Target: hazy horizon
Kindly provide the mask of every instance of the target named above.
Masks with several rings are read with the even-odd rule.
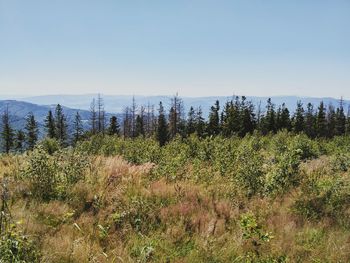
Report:
[[[288,95],[289,94],[281,95],[275,95],[269,96],[268,94],[259,96],[255,95],[240,94],[222,95],[192,96],[183,96],[177,93],[171,94],[158,94],[154,95],[140,94],[106,94],[96,92],[98,93],[83,93],[79,94],[77,93],[47,94],[33,94],[35,95],[28,94],[18,95],[4,94],[0,94],[0,100],[6,100],[26,98],[45,97],[51,97],[68,96],[66,97],[73,96],[71,97],[80,96],[98,96],[99,93],[103,97],[133,97],[131,96],[140,97],[171,97],[177,94],[181,98],[212,98],[219,97],[221,98],[226,97],[228,98],[236,96],[256,97],[267,98],[267,97],[274,98],[279,98],[283,97],[288,98],[288,97],[292,98],[297,97],[295,98],[300,98],[321,99],[326,98],[339,99],[350,100],[350,98],[343,96],[338,97],[330,96],[312,96]]]

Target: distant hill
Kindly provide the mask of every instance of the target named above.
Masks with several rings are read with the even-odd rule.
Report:
[[[45,96],[27,97],[21,98],[21,100],[37,104],[46,105],[56,104],[59,103],[68,107],[88,110],[92,99],[98,95],[94,94],[85,94],[83,95],[53,95]],[[305,105],[310,102],[316,107],[317,107],[320,101],[324,101],[326,105],[331,104],[335,106],[339,104],[339,98],[316,98],[308,97],[286,96],[274,96],[276,97],[271,97],[273,102],[278,106],[284,102],[288,108],[292,111],[295,109],[297,101],[300,100]],[[197,107],[201,106],[205,116],[207,116],[210,108],[216,100],[219,100],[222,106],[227,100],[232,99],[232,96],[213,96],[209,97],[181,97],[184,102],[186,111],[192,106]],[[132,95],[103,95],[106,112],[121,113],[125,107],[130,106],[132,101]],[[146,105],[149,103],[157,108],[160,100],[167,107],[170,103],[171,96],[135,96],[136,102],[139,105]],[[247,96],[247,99],[252,101],[257,106],[261,101],[261,107],[264,108],[268,97]],[[350,101],[344,101],[346,107],[350,105]]]
[[[18,129],[22,129],[25,125],[25,119],[29,112],[33,113],[37,121],[38,121],[40,130],[43,131],[44,121],[50,109],[54,111],[57,104],[47,105],[39,105],[27,102],[14,100],[0,100],[0,113],[3,113],[7,107],[10,113],[11,122],[14,128]],[[84,125],[87,126],[90,114],[90,111],[84,110],[62,106],[65,115],[66,115],[68,123],[72,122],[77,111],[79,111]],[[107,119],[111,114],[107,113],[106,115]],[[1,121],[0,123],[0,129],[1,127]]]

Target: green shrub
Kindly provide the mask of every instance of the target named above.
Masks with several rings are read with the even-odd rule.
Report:
[[[0,233],[0,262],[11,262],[26,263],[39,262],[40,254],[35,245],[27,236],[17,229],[16,225],[12,224],[2,233]]]
[[[21,177],[30,181],[30,190],[34,197],[46,201],[57,198],[64,198],[69,187],[85,177],[84,175],[88,162],[87,158],[68,149],[56,152],[52,155],[48,154],[40,144],[34,151],[29,154],[27,163],[21,172]]]
[[[305,218],[317,220],[326,217],[334,220],[341,224],[348,224],[349,222],[347,211],[350,207],[350,175],[341,176],[343,175],[318,175],[316,176],[311,176],[304,182],[300,196],[294,205],[295,211],[305,217]]]
[[[254,195],[262,192],[263,186],[263,182],[264,174],[263,167],[264,161],[262,156],[259,151],[259,145],[255,138],[247,139],[242,141],[240,146],[238,147],[236,155],[234,161],[234,178],[238,185],[242,187],[245,191],[247,196],[250,197]]]
[[[297,135],[292,137],[288,146],[288,151],[298,151],[300,159],[303,160],[315,158],[320,156],[320,153],[319,144],[315,141],[309,138],[304,134],[299,134]]]
[[[60,142],[55,139],[50,138],[46,138],[40,142],[40,146],[41,145],[43,150],[47,152],[47,153],[51,155],[57,151],[61,149]]]
[[[260,247],[264,244],[268,242],[273,238],[271,234],[263,229],[261,224],[258,223],[256,217],[251,213],[246,213],[241,216],[240,223],[241,228],[243,233],[243,239],[247,240],[251,245],[254,253],[258,256],[260,255]]]
[[[331,169],[335,172],[340,172],[338,171],[344,172],[348,171],[348,170],[350,167],[350,154],[348,153],[344,153],[337,151],[339,152],[337,152],[331,156]]]
[[[43,147],[39,146],[29,155],[29,159],[27,165],[22,171],[22,177],[27,178],[30,182],[31,192],[34,197],[44,200],[49,200],[57,196],[57,189],[59,178],[57,178],[58,171],[59,167],[57,161],[45,151]]]
[[[298,149],[296,150],[288,151],[279,156],[276,156],[274,160],[267,166],[268,171],[267,172],[265,180],[265,194],[271,196],[287,192],[292,186],[296,186],[299,182],[300,178],[299,173],[299,165],[301,162],[301,158],[302,150]]]

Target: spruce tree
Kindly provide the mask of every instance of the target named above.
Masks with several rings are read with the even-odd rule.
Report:
[[[276,115],[275,106],[272,102],[270,97],[267,101],[266,110],[266,112],[265,116],[262,117],[261,121],[261,125],[262,133],[265,134],[269,133],[270,132],[275,133],[276,131]]]
[[[148,102],[146,110],[146,114],[145,119],[146,120],[145,127],[145,132],[147,137],[151,137],[154,133],[155,123],[154,105],[152,105]]]
[[[307,109],[305,117],[305,134],[311,138],[315,138],[316,136],[316,118],[314,114],[314,112],[313,105],[310,103],[307,104]]]
[[[56,129],[56,139],[62,144],[60,145],[66,146],[67,144],[67,125],[66,118],[64,114],[62,106],[59,103],[56,107],[55,111]]]
[[[327,135],[327,130],[326,113],[326,109],[325,109],[323,101],[321,101],[319,106],[318,109],[317,117],[316,122],[316,132],[318,137],[326,137]]]
[[[38,125],[36,121],[33,113],[31,113],[33,112],[29,113],[26,119],[26,124],[25,128],[26,132],[26,139],[27,145],[29,150],[32,150],[35,146],[38,139]]]
[[[108,134],[111,135],[116,135],[118,136],[120,132],[119,127],[118,121],[116,116],[112,116],[110,119],[110,123],[108,129]]]
[[[18,130],[16,133],[15,138],[15,147],[16,151],[21,152],[23,152],[25,145],[24,146],[25,142],[25,134],[22,130]]]
[[[246,97],[243,96],[242,99],[240,113],[240,123],[239,125],[240,129],[238,135],[242,137],[243,137],[247,134],[253,132],[256,126],[256,123],[254,109],[254,105],[250,102],[246,102]]]
[[[195,133],[196,129],[196,122],[195,117],[196,119],[195,112],[195,111],[193,107],[191,106],[189,111],[188,114],[186,129],[186,133],[187,135],[191,135],[191,134]]]
[[[350,117],[348,114],[346,122],[346,129],[345,134],[349,136],[350,134]]]
[[[203,117],[203,115],[201,107],[198,107],[197,112],[196,110],[195,121],[195,128],[197,135],[201,138],[205,136],[206,125],[205,120]]]
[[[132,137],[132,122],[131,118],[132,118],[130,107],[126,107],[124,110],[123,128],[123,132],[124,138],[131,137]]]
[[[93,98],[91,103],[90,106],[90,131],[92,135],[96,134],[97,130],[97,118],[96,105],[95,98]]]
[[[303,105],[301,101],[298,101],[297,103],[297,107],[294,115],[293,128],[294,132],[299,133],[303,132],[304,130],[305,123],[304,114],[304,110]]]
[[[137,115],[136,120],[135,135],[136,137],[143,136],[143,137],[145,136],[144,123],[143,117],[139,115]]]
[[[132,138],[136,137],[136,115],[138,107],[136,103],[135,96],[133,96],[132,100],[132,104],[130,108],[130,120],[131,136]]]
[[[44,122],[45,122],[45,127],[47,135],[47,137],[51,138],[55,138],[56,136],[56,129],[54,117],[51,110],[49,110],[48,114]]]
[[[236,96],[234,103],[233,100],[226,102],[221,118],[221,127],[223,135],[227,136],[228,137],[238,133],[240,131],[241,127],[241,104],[238,96]]]
[[[337,118],[335,110],[333,106],[331,105],[328,106],[328,111],[326,115],[327,123],[327,136],[328,138],[332,138],[335,135],[336,131]]]
[[[160,146],[164,146],[168,140],[168,127],[163,107],[162,102],[160,102],[159,107],[158,123],[157,128],[157,132],[156,136]]]
[[[208,131],[207,131],[209,135],[218,135],[220,132],[220,122],[219,113],[220,107],[218,99],[215,103],[215,105],[211,107],[211,110],[209,114]]]
[[[184,112],[183,106],[183,102],[181,98],[180,98],[177,93],[171,100],[171,105],[169,113],[169,134],[170,138],[174,138],[178,133],[184,134],[185,127],[183,117],[183,110]]]
[[[284,102],[281,107],[280,106],[277,112],[276,123],[276,129],[279,130],[285,129],[289,131],[291,129],[291,125],[290,114],[289,110],[286,106]]]
[[[97,103],[97,131],[100,133],[104,134],[105,132],[105,115],[104,104],[103,99],[100,94],[98,94]]]
[[[7,106],[2,116],[2,133],[1,131],[2,144],[4,151],[8,154],[13,146],[14,140],[14,132],[11,126],[10,119],[10,115],[8,109],[8,107]]]
[[[350,134],[350,106],[349,104],[346,118],[346,122],[345,133],[348,137]]]
[[[346,128],[346,117],[344,111],[343,99],[341,98],[339,105],[338,109],[337,107],[336,118],[336,135],[341,135],[345,134]]]
[[[76,144],[82,138],[83,134],[84,131],[82,122],[81,117],[78,111],[77,111],[74,118],[73,127],[73,132],[74,130],[73,137],[73,143]]]

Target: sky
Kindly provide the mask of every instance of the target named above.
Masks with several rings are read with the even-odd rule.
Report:
[[[100,93],[106,94],[171,95],[177,92],[182,96],[228,96],[232,95],[265,96],[292,95],[318,97],[339,97],[350,98],[350,0],[295,0],[291,1],[273,0],[138,0],[0,0],[0,95],[30,96],[34,95]]]

